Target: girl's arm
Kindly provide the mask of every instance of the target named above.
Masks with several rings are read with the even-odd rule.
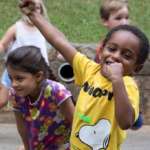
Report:
[[[20,6],[21,9],[24,14],[28,15],[28,16],[34,24],[41,32],[45,38],[46,38],[49,43],[53,45],[56,49],[57,50],[61,53],[66,60],[72,65],[73,58],[75,55],[77,51],[76,50],[67,40],[65,37],[59,35],[63,35],[62,34],[58,29],[46,20],[40,13],[36,12],[34,8],[35,8],[35,4],[34,0],[22,0]]]
[[[120,78],[116,79],[115,81],[115,78],[112,82],[113,90],[115,101],[115,115],[117,120],[119,124],[122,129],[127,129],[131,127],[133,125],[135,118],[134,110],[129,99],[124,83],[123,78]]]
[[[17,127],[19,133],[23,142],[25,149],[25,150],[29,150],[29,147],[27,134],[27,130],[25,126],[25,122],[23,117],[21,113],[20,112],[16,112],[15,110],[15,115]]]
[[[65,100],[60,106],[61,111],[62,113],[71,124],[72,124],[74,111],[74,105],[71,98],[69,98]]]
[[[7,30],[5,34],[0,41],[0,52],[5,52],[5,49],[6,51],[8,47],[11,42],[15,40],[16,34],[16,25],[15,24],[13,25]]]
[[[134,110],[132,106],[127,92],[125,86],[123,79],[123,67],[121,63],[112,63],[110,64],[104,64],[103,68],[102,69],[102,74],[112,82],[113,94],[115,102],[115,113],[116,119],[121,129],[126,129],[130,128],[133,124],[135,119],[135,115]]]
[[[9,94],[8,89],[2,84],[0,82],[0,109],[5,106],[6,106],[7,102],[8,104]]]

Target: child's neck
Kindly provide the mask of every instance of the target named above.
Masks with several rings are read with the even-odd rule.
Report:
[[[43,80],[40,84],[39,82],[39,86],[38,84],[36,91],[35,89],[35,92],[30,95],[28,95],[28,99],[29,98],[31,103],[34,103],[39,100],[43,92],[43,91],[45,80]]]
[[[35,93],[31,95],[28,95],[28,97],[31,103],[34,103],[39,100],[39,99],[41,95],[41,90],[39,89],[37,89]]]

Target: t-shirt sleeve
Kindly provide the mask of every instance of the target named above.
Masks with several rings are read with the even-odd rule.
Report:
[[[53,84],[52,96],[55,97],[55,100],[58,105],[60,105],[66,100],[70,97],[72,97],[72,95],[70,91],[66,89],[67,88],[63,85],[57,82],[54,83],[56,84]]]
[[[80,86],[82,85],[84,81],[91,71],[91,69],[94,67],[92,66],[97,64],[93,61],[89,59],[84,55],[78,52],[75,56],[73,62],[73,68],[75,80],[75,83]]]

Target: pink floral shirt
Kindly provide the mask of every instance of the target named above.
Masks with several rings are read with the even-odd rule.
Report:
[[[59,150],[57,149],[69,150],[70,125],[60,112],[59,106],[68,98],[72,96],[70,92],[61,84],[57,82],[49,80],[45,80],[42,85],[38,100],[35,101],[37,102],[31,103],[31,102],[29,97],[20,97],[16,95],[14,90],[11,91],[11,93],[15,98],[15,100],[12,100],[13,104],[14,110],[19,111],[21,112],[25,120],[25,124],[28,132],[28,136],[30,148],[30,150]]]

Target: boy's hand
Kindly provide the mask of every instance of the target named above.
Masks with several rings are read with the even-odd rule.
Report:
[[[36,4],[37,3],[33,0],[20,0],[19,5],[20,8],[23,13],[28,16],[29,15],[34,12]]]

